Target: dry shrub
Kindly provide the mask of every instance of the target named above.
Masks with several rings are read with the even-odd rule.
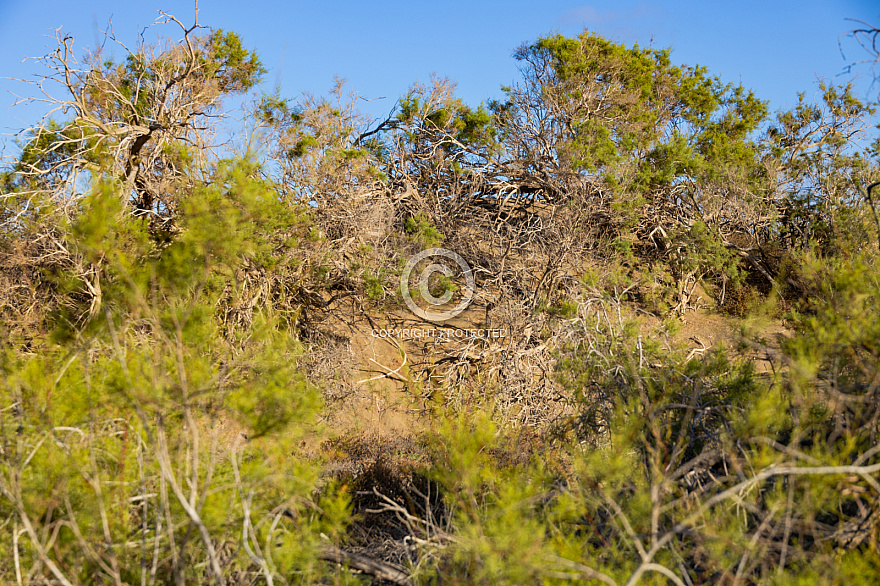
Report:
[[[309,343],[309,351],[301,357],[299,364],[311,381],[322,389],[325,400],[330,403],[341,401],[352,395],[356,390],[354,382],[354,366],[355,360],[349,339],[344,337],[331,334],[326,334],[320,337],[316,336]]]
[[[353,520],[347,532],[351,541],[348,550],[376,559],[400,565],[418,565],[425,554],[417,545],[427,532],[436,531],[443,534],[449,522],[449,514],[438,485],[424,474],[430,467],[427,447],[421,439],[400,437],[384,439],[380,442],[364,437],[346,437],[325,443],[323,447],[333,458],[329,467],[332,474],[348,487],[352,496]]]

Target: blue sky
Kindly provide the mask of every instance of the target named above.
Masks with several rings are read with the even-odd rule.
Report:
[[[348,88],[371,100],[364,108],[375,117],[383,116],[414,81],[426,81],[433,71],[458,83],[458,95],[471,104],[502,95],[498,87],[516,82],[518,74],[512,54],[516,47],[553,31],[572,36],[588,28],[616,41],[672,49],[675,64],[704,65],[726,82],[740,82],[771,102],[771,111],[793,105],[798,91],[813,95],[818,77],[842,83],[852,78],[839,75],[847,63],[839,52],[838,36],[852,26],[847,17],[880,24],[880,6],[869,0],[760,1],[728,2],[685,0],[670,2],[604,1],[589,3],[562,0],[489,2],[470,1],[424,2],[303,2],[202,0],[199,6],[199,23],[238,32],[248,46],[257,50],[269,71],[265,84],[267,91],[279,83],[285,96],[296,97],[305,91],[321,95],[330,89],[334,74],[348,79]],[[82,49],[95,43],[111,17],[117,37],[134,46],[139,31],[156,20],[159,8],[190,24],[194,13],[193,1],[151,0],[134,4],[103,0],[72,2],[0,0],[0,77],[30,77],[41,71],[34,61],[21,62],[25,57],[46,54],[56,27],[76,37],[76,45]],[[9,107],[16,100],[9,92],[24,94],[32,89],[23,84],[0,78],[0,134],[9,134],[36,121],[41,107]],[[864,70],[859,86],[862,96],[878,96],[877,86],[868,94],[869,70]],[[850,60],[862,57],[852,43],[846,44]],[[166,28],[167,35],[179,31]]]

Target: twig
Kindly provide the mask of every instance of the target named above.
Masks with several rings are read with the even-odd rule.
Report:
[[[404,568],[396,565],[375,560],[362,555],[346,551],[334,546],[327,546],[319,556],[323,560],[346,565],[382,580],[388,581],[401,586],[412,586],[413,583]]]

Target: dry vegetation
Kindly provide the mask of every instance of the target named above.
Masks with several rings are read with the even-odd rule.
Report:
[[[880,426],[880,340],[877,215],[865,186],[877,177],[877,144],[859,152],[872,111],[845,87],[821,87],[822,100],[769,118],[766,104],[742,87],[725,85],[702,69],[673,66],[669,52],[625,47],[586,32],[576,39],[550,35],[516,51],[523,77],[499,102],[474,107],[461,103],[448,79],[414,85],[386,120],[370,125],[340,82],[326,98],[255,97],[239,154],[219,131],[225,97],[251,93],[265,70],[236,35],[161,17],[179,41],[134,46],[119,63],[96,51],[78,61],[72,37],[58,37],[58,49],[41,60],[49,76],[34,85],[47,117],[22,134],[22,152],[0,176],[0,374],[0,505],[2,581],[21,584],[162,583],[606,583],[742,584],[869,581],[880,569]],[[411,256],[438,246],[455,253],[469,265],[476,283],[472,304],[444,323],[429,323],[408,309],[399,279]],[[427,281],[431,294],[455,306],[467,289],[466,273],[450,263],[447,277]],[[440,330],[493,332],[499,335],[440,335]]]

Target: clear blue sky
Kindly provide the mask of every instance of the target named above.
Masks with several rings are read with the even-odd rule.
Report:
[[[664,2],[602,1],[590,3],[564,0],[488,2],[455,0],[443,2],[289,2],[266,0],[201,0],[199,23],[240,33],[248,46],[257,50],[269,71],[264,87],[268,90],[279,82],[285,97],[296,97],[304,91],[325,95],[335,74],[348,79],[350,89],[375,100],[366,107],[375,118],[385,114],[414,81],[426,81],[433,71],[458,83],[458,95],[471,104],[502,95],[498,86],[515,82],[519,75],[511,55],[517,46],[552,31],[574,36],[586,27],[615,41],[673,48],[673,62],[704,65],[726,82],[740,82],[771,102],[772,111],[793,105],[798,90],[813,94],[817,77],[844,83],[851,76],[838,76],[846,64],[838,49],[838,36],[852,26],[847,17],[880,24],[880,7],[875,0],[753,1],[721,2],[702,0]],[[41,71],[33,61],[20,62],[26,57],[45,54],[57,27],[74,36],[80,49],[95,43],[111,16],[117,37],[134,46],[139,30],[155,21],[159,8],[191,23],[195,7],[192,1],[154,0],[132,3],[104,0],[43,2],[39,0],[0,0],[0,77],[29,77]],[[8,92],[27,93],[30,87],[0,78],[0,134],[11,133],[34,122],[40,108],[10,107],[15,98]],[[860,91],[868,96],[868,70],[864,70]],[[848,58],[861,57],[851,42]]]

